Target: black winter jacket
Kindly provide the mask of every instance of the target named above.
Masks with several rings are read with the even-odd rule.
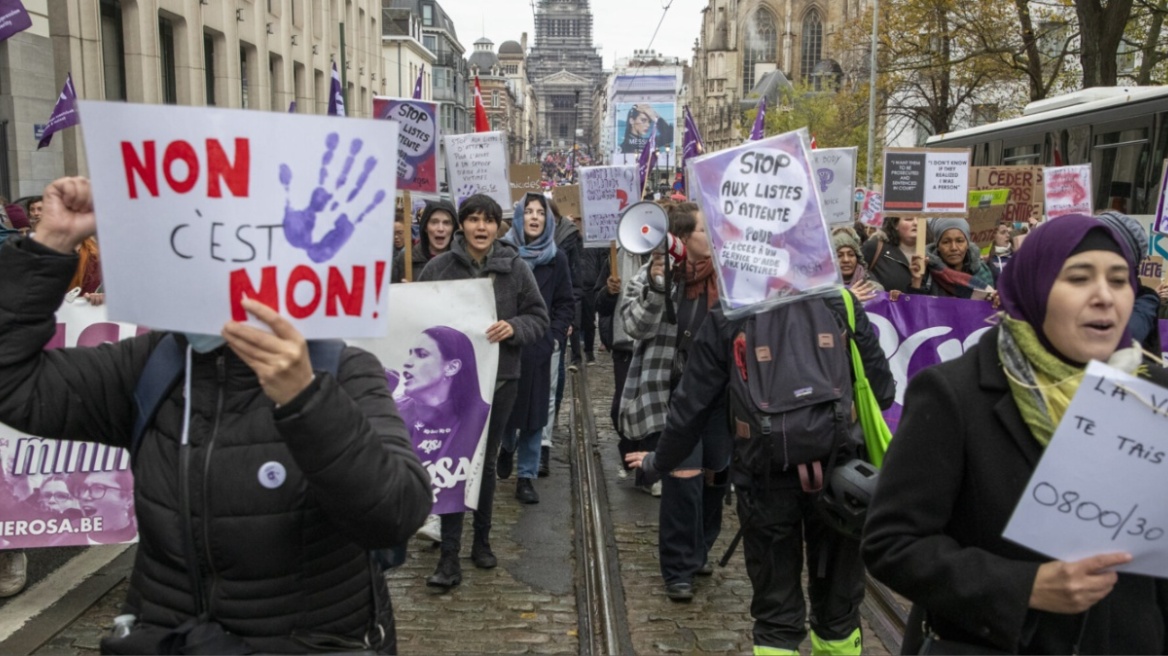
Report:
[[[429,477],[415,455],[376,358],[356,348],[344,349],[336,378],[324,371],[294,400],[277,409],[264,394],[253,371],[227,347],[192,358],[190,392],[180,383],[162,403],[133,461],[135,503],[140,539],[128,597],[142,627],[174,628],[201,613],[258,650],[277,654],[336,649],[343,639],[360,645],[369,636],[375,649],[390,649],[373,623],[377,595],[387,607],[385,587],[367,552],[407,540],[421,524],[432,505]],[[0,421],[30,434],[128,447],[133,423],[135,384],[162,333],[150,333],[101,347],[42,350],[55,332],[55,315],[78,260],[23,238],[4,245],[0,258]],[[189,464],[180,457],[185,395],[191,399]],[[283,482],[273,487],[260,484],[259,471],[269,471],[275,462],[285,471]],[[394,627],[382,625],[392,641]]]
[[[436,211],[443,211],[450,215],[453,223],[452,234],[459,229],[458,214],[452,203],[444,200],[434,201],[427,200],[425,204],[422,214],[419,220],[420,228],[419,243],[413,246],[410,250],[412,257],[412,279],[417,281],[428,262],[437,256],[431,252],[427,225],[430,219]],[[403,281],[405,276],[405,248],[394,256],[392,265],[390,283],[399,283]]]

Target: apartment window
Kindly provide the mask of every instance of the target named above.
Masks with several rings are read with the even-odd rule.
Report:
[[[496,108],[500,107],[500,96],[499,92],[495,91],[491,95],[491,104],[492,108]]]
[[[215,38],[210,34],[204,33],[204,65],[205,91],[206,105],[211,106],[216,105],[215,88]]]
[[[423,35],[423,44],[425,48],[433,53],[437,54],[437,38],[433,35]]]
[[[255,100],[251,96],[251,87],[255,82],[257,61],[254,61],[254,47],[246,44],[241,44],[240,51],[240,69],[241,107],[245,109],[250,108]]]
[[[434,6],[431,4],[422,4],[422,18],[423,26],[430,27],[434,27]]]
[[[127,100],[125,79],[126,75],[122,15],[120,4],[117,0],[101,0],[100,7],[101,46],[105,85],[105,100]]]
[[[160,17],[159,22],[160,66],[162,93],[162,103],[167,104],[177,104],[177,89],[174,35],[173,24],[168,20]]]

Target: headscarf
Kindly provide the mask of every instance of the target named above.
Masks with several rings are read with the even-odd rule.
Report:
[[[30,222],[24,208],[18,204],[8,204],[5,208],[9,220],[14,229],[21,230],[30,228]]]
[[[1125,241],[1129,251],[1128,262],[1134,266],[1138,265],[1138,260],[1148,251],[1148,239],[1143,227],[1133,218],[1115,211],[1108,211],[1095,216],[1098,220],[1106,224]]]
[[[959,298],[971,298],[973,291],[986,289],[992,280],[992,276],[985,273],[979,273],[983,265],[977,245],[971,240],[970,229],[967,221],[960,218],[939,218],[933,220],[930,227],[933,231],[934,239],[927,249],[927,264],[932,281],[952,296]],[[957,229],[963,234],[967,242],[967,249],[960,269],[953,269],[940,257],[939,248],[943,235],[951,229]]]
[[[528,193],[514,211],[514,216],[511,229],[503,239],[518,248],[520,256],[533,270],[537,267],[552,262],[556,255],[557,250],[554,239],[555,227],[555,219],[547,200],[542,194]],[[524,211],[526,207],[533,200],[537,200],[543,207],[545,211],[545,222],[543,231],[536,240],[528,243],[524,231]]]
[[[1057,353],[1043,332],[1050,292],[1065,262],[1092,230],[1101,231],[1118,245],[1130,262],[1131,256],[1125,241],[1114,229],[1091,216],[1072,214],[1044,222],[1030,233],[999,278],[999,292],[1003,309],[1010,317],[1024,321],[1032,327],[1043,347],[1053,353]],[[1129,280],[1134,290],[1138,289],[1137,270],[1129,266]],[[1131,338],[1125,326],[1121,344],[1130,344]]]
[[[849,280],[844,280],[845,284],[850,284],[863,281],[867,275],[866,265],[859,239],[851,228],[836,228],[831,233],[833,251],[837,253],[842,248],[850,248],[855,254],[857,260],[854,272]]]

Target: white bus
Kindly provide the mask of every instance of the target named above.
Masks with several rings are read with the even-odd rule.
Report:
[[[1110,209],[1133,215],[1153,215],[1159,195],[1163,160],[1168,156],[1168,86],[1152,87],[1116,87],[1094,88],[1030,103],[1021,117],[930,137],[925,144],[930,147],[970,147],[974,166],[1001,165],[1057,166],[1088,163],[1092,165],[1095,211]]]

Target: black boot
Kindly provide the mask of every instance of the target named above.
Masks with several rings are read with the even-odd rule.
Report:
[[[518,501],[523,504],[535,504],[539,503],[539,497],[533,485],[533,479],[523,478],[518,478],[517,483],[515,496]]]
[[[550,475],[549,463],[550,453],[550,447],[546,446],[541,446],[541,452],[540,463],[538,469],[538,477],[542,478]]]
[[[471,559],[474,565],[480,569],[494,569],[497,565],[497,559],[491,549],[487,535],[476,531],[471,553]]]
[[[449,589],[460,584],[462,577],[458,554],[456,551],[442,550],[440,559],[434,574],[427,578],[426,582],[428,586]]]
[[[500,447],[496,468],[496,474],[498,479],[509,479],[513,471],[514,457],[514,452]]]

